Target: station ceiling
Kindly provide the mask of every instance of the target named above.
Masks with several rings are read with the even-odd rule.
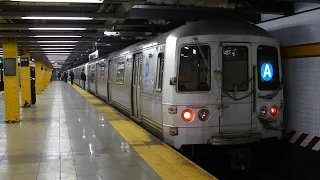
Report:
[[[98,49],[105,54],[112,52],[125,47],[142,40],[147,39],[180,26],[190,21],[218,18],[240,20],[256,23],[261,22],[261,14],[284,15],[286,16],[294,13],[294,3],[303,1],[310,2],[315,2],[316,0],[71,0],[0,0],[0,37],[17,37],[19,50],[25,49],[30,51],[31,55],[35,58],[50,63],[62,62],[64,68],[69,68],[88,61],[88,55]]]

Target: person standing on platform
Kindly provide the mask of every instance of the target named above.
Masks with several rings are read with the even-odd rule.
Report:
[[[61,72],[59,71],[58,70],[57,77],[58,81],[60,81],[61,76]]]
[[[68,76],[68,73],[66,72],[64,72],[64,82],[68,83],[67,82]]]
[[[64,81],[64,74],[61,70],[61,81]]]
[[[81,76],[82,86],[82,90],[85,90],[86,76],[85,71],[86,70],[82,69]]]
[[[74,74],[72,70],[71,70],[69,74],[71,82],[71,85],[73,85],[74,78]]]

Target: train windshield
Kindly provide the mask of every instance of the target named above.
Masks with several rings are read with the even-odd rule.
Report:
[[[203,91],[209,91],[211,88],[211,79],[210,66],[211,62],[210,51],[210,47],[207,45],[201,45],[200,47],[202,51],[203,55],[206,59],[204,60],[199,49],[197,45],[188,45],[182,47],[180,51],[180,63],[179,67],[178,86],[178,92]]]
[[[280,87],[279,68],[278,56],[278,52],[277,48],[269,46],[259,46],[257,51],[258,69],[258,86],[259,90],[275,90],[279,88]]]
[[[248,59],[249,61],[248,52],[248,48],[245,46],[224,46],[222,50],[223,74],[223,89],[230,92],[231,91],[247,91],[249,87],[248,66]]]

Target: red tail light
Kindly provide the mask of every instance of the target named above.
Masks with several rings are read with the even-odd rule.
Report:
[[[181,114],[181,118],[186,122],[190,122],[194,120],[195,115],[193,111],[190,109],[185,109]]]
[[[272,106],[270,109],[270,113],[272,116],[276,116],[278,112],[278,110],[276,106]]]

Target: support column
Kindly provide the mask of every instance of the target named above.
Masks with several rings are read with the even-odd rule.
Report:
[[[31,105],[31,91],[30,72],[30,55],[28,51],[23,51],[20,60],[20,75],[21,93],[21,103],[23,106],[24,107],[30,107]]]
[[[47,88],[48,84],[48,76],[49,72],[47,66],[43,66],[45,67],[45,80],[44,84],[45,86],[43,87]]]
[[[39,95],[42,93],[42,79],[43,75],[42,70],[43,67],[41,62],[39,60],[35,60],[35,66],[36,82],[36,94]]]
[[[2,43],[3,51],[4,73],[4,89],[5,111],[5,116],[6,122],[19,122],[20,120],[20,113],[19,96],[19,92],[18,59],[18,51],[16,38],[3,38]]]
[[[46,88],[47,86],[47,67],[43,64],[42,63],[43,67],[43,72],[42,87],[43,92]]]

